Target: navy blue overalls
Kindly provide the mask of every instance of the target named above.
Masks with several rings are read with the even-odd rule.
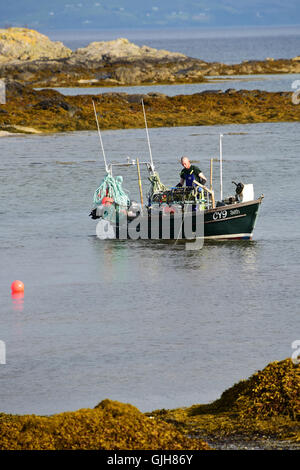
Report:
[[[193,181],[195,180],[195,176],[194,175],[193,170],[190,172],[192,173],[186,174],[185,178],[186,186],[190,186],[189,187],[193,186]]]
[[[190,170],[192,171],[185,175],[185,180],[186,186],[191,187],[193,186],[193,183],[196,178],[195,177],[193,170]],[[196,211],[197,206],[193,204],[192,207],[192,211]],[[200,188],[198,188],[198,191],[200,192],[203,190]]]

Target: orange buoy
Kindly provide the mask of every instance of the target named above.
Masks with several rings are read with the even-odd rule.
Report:
[[[19,280],[15,280],[11,285],[11,290],[13,294],[18,293],[20,293],[24,292],[24,286],[23,282]]]

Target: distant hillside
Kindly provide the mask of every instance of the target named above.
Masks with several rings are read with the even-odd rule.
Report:
[[[8,2],[0,1],[0,27],[13,26],[25,26],[38,29],[84,29],[166,27],[207,26],[278,25],[300,24],[300,15],[299,0],[288,0],[284,2],[277,0],[176,0],[170,0],[141,2],[140,0],[112,0],[108,2],[101,0],[39,0],[12,0]]]

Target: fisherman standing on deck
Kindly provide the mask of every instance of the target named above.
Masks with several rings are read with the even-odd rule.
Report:
[[[181,163],[183,167],[184,167],[180,173],[180,181],[177,185],[177,187],[182,187],[185,182],[186,186],[193,186],[193,182],[195,181],[203,185],[205,184],[207,180],[203,173],[201,171],[197,166],[191,164],[190,160],[185,156],[184,155],[181,159]]]

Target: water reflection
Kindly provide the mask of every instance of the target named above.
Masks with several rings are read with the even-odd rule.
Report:
[[[18,312],[22,312],[24,307],[24,292],[19,292],[21,293],[13,293],[11,294],[13,310]]]
[[[165,275],[168,279],[168,282],[176,284],[178,280],[178,276],[182,276],[183,285],[187,283],[192,279],[191,283],[198,282],[208,286],[212,283],[223,282],[227,279],[236,278],[236,285],[243,277],[252,276],[259,271],[259,261],[260,243],[256,241],[205,241],[202,249],[189,251],[185,250],[185,242],[176,243],[172,240],[122,240],[100,240],[94,236],[93,243],[94,256],[99,260],[97,277],[101,280],[121,282],[130,279],[134,285],[144,280],[148,282],[165,282]]]

